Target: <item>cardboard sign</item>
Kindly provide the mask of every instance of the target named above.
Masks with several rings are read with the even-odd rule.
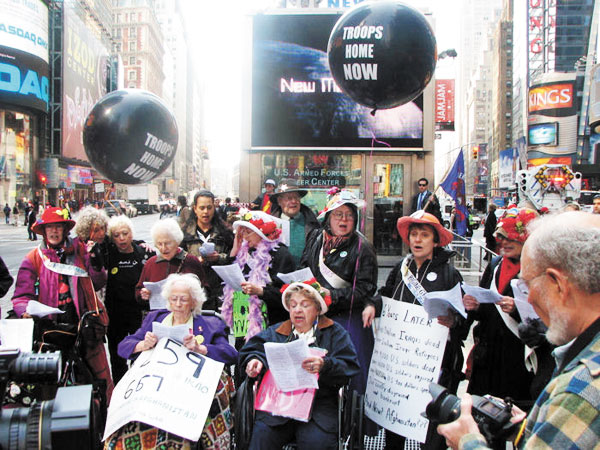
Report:
[[[422,306],[405,303],[384,297],[382,313],[373,351],[365,396],[365,413],[372,420],[395,433],[424,443],[429,421],[420,415],[431,400],[428,388],[430,383],[438,380],[448,334],[447,328],[428,318],[428,314]]]
[[[161,338],[154,349],[141,353],[131,368],[115,387],[109,407],[103,441],[124,425],[132,421],[143,422],[192,441],[198,440],[204,427],[224,364],[190,351],[181,344],[167,338]]]
[[[246,337],[248,326],[249,304],[249,295],[239,291],[235,291],[233,294],[233,332],[235,338]],[[267,313],[266,304],[263,302],[261,306],[261,311],[263,318],[263,330],[265,328]]]

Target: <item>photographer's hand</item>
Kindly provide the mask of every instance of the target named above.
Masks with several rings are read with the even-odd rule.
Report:
[[[469,394],[465,394],[461,399],[461,413],[459,418],[453,422],[446,424],[437,426],[437,432],[445,438],[448,446],[455,449],[459,448],[459,444],[462,437],[468,434],[475,434],[479,435],[481,439],[485,440],[479,431],[477,424],[473,418],[471,413],[472,405],[472,399]]]

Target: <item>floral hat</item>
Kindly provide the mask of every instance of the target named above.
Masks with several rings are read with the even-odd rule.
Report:
[[[312,279],[300,282],[294,282],[290,284],[284,284],[281,289],[282,295],[282,303],[284,308],[289,312],[289,308],[285,300],[286,298],[286,294],[292,287],[300,286],[312,293],[315,299],[319,302],[321,310],[320,315],[325,314],[328,310],[328,308],[332,301],[330,296],[325,294],[324,289],[316,279],[312,277]]]
[[[496,237],[500,236],[506,239],[523,243],[525,242],[529,235],[527,231],[527,224],[538,216],[537,212],[535,210],[528,208],[510,208],[501,218],[497,225],[494,235]]]
[[[75,221],[67,219],[68,215],[68,211],[62,209],[58,207],[52,207],[45,209],[40,219],[39,218],[33,226],[32,225],[32,229],[36,234],[43,235],[43,230],[45,225],[55,223],[64,223],[66,232],[70,231],[75,225]]]
[[[365,204],[365,201],[356,197],[356,195],[350,191],[345,189],[341,189],[334,187],[327,192],[329,199],[327,206],[318,214],[318,219],[323,219],[326,215],[328,213],[341,206],[345,204],[350,204],[354,205],[358,209],[362,208]]]
[[[234,231],[242,226],[250,229],[260,236],[264,240],[271,242],[278,240],[282,232],[282,225],[281,220],[270,215],[262,211],[246,211],[240,210],[240,220],[236,220],[233,224]]]

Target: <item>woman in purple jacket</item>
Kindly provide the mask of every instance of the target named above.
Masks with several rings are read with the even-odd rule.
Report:
[[[224,323],[214,316],[201,316],[202,306],[207,299],[197,276],[193,274],[171,274],[167,279],[161,295],[167,300],[167,310],[158,310],[150,312],[136,333],[125,338],[118,346],[118,354],[125,359],[134,359],[142,352],[154,348],[159,340],[152,330],[152,322],[159,322],[169,326],[186,325],[191,333],[183,339],[183,345],[188,349],[228,365],[236,363],[238,352],[229,344]],[[231,416],[228,404],[223,404],[223,399],[228,398],[232,391],[229,379],[224,373],[217,388],[207,423],[204,428],[200,440],[204,448],[228,448],[231,441],[229,431],[232,427]],[[108,449],[119,448],[119,441],[124,442],[146,434],[150,426],[135,422],[126,425],[112,435],[104,446]],[[166,448],[188,448],[193,443],[158,428],[156,435],[157,441]],[[215,428],[212,424],[213,419],[221,425]]]

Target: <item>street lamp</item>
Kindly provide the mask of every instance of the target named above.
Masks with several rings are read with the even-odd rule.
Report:
[[[447,57],[455,58],[457,57],[457,53],[455,49],[447,49],[438,54],[438,59],[443,59]]]

